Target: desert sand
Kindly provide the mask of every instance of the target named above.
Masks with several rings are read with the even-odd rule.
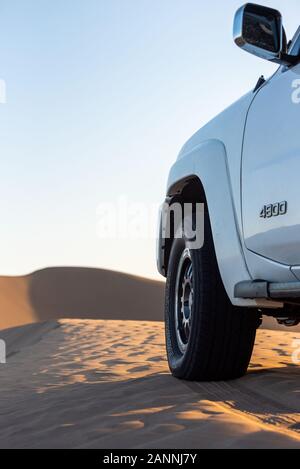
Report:
[[[165,355],[163,323],[159,320],[162,314],[163,285],[158,282],[146,281],[135,277],[93,269],[48,269],[26,277],[12,278],[0,278],[0,298],[2,329],[0,336],[7,343],[7,364],[0,364],[0,448],[246,448],[300,448],[300,367],[292,362],[293,342],[300,339],[298,330],[258,330],[256,344],[248,374],[242,379],[225,383],[190,383],[174,379],[169,373]],[[107,280],[105,292],[100,286],[99,278]],[[266,326],[272,327],[270,320]]]

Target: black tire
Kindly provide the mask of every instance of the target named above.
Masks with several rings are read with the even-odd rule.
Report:
[[[170,369],[173,375],[178,378],[197,381],[226,380],[240,377],[246,373],[254,345],[256,330],[261,321],[258,310],[233,306],[226,293],[219,272],[210,228],[209,215],[205,213],[204,237],[205,241],[202,249],[193,249],[187,250],[187,241],[183,238],[174,240],[170,255],[166,287],[165,306],[165,322],[167,355]],[[191,288],[188,283],[192,283],[192,301],[186,299],[185,304],[188,310],[190,304],[190,313],[189,326],[181,319],[186,316],[177,311],[183,307],[179,297],[190,298],[191,293],[186,293],[186,289]],[[179,265],[185,276],[181,286],[176,289],[176,281],[180,286]],[[189,261],[192,267],[192,282],[188,281],[188,272],[191,277]],[[186,267],[183,262],[187,263]]]

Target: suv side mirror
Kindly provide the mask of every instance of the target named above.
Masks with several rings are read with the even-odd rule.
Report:
[[[235,43],[241,48],[250,53],[267,60],[281,64],[289,65],[297,63],[297,57],[287,55],[286,38],[282,22],[282,17],[280,12],[274,9],[250,3],[247,3],[236,12],[234,20],[233,34]]]

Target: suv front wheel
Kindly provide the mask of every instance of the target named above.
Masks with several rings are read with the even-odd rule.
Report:
[[[205,240],[202,249],[189,249],[187,241],[184,237],[174,240],[170,255],[166,287],[165,306],[165,320],[166,342],[168,361],[171,372],[176,377],[188,380],[226,380],[240,377],[246,373],[253,349],[257,327],[260,325],[260,315],[256,309],[238,307],[232,305],[226,293],[219,272],[212,237],[208,213],[206,211],[205,216],[204,236]]]

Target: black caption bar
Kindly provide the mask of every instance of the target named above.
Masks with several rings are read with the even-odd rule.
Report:
[[[0,456],[6,457],[10,464],[10,466],[15,463],[22,467],[27,463],[34,467],[36,462],[37,467],[42,467],[44,463],[55,469],[59,464],[66,463],[69,468],[73,463],[75,467],[84,468],[104,468],[114,467],[133,468],[148,467],[148,468],[165,466],[181,468],[188,467],[203,468],[209,459],[209,466],[220,462],[222,466],[226,465],[226,458],[231,461],[235,456],[240,460],[244,460],[245,455],[249,464],[257,464],[257,458],[261,456],[266,456],[271,459],[274,455],[278,461],[279,453],[283,453],[285,464],[287,461],[287,453],[295,453],[291,456],[299,456],[297,450],[206,450],[141,450],[126,450],[117,449],[107,450],[103,449],[99,450],[91,450],[87,449],[73,450],[56,449],[52,450],[47,449],[27,450],[0,450]]]

